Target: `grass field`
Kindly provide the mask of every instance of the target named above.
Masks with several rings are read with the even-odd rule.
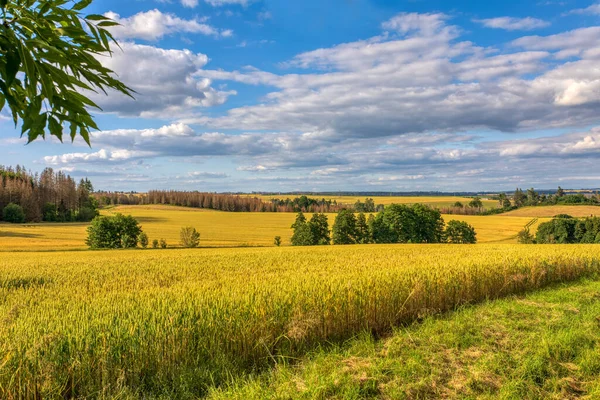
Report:
[[[524,207],[507,213],[499,214],[503,216],[514,217],[542,217],[549,218],[561,214],[567,214],[576,217],[588,217],[591,215],[600,215],[600,206],[580,205],[582,206],[552,206],[530,207]]]
[[[458,201],[462,203],[466,206],[472,199],[467,197],[449,196],[329,196],[307,195],[308,197],[321,199],[322,198],[333,201],[334,199],[337,203],[344,204],[348,204],[352,205],[359,201],[364,202],[367,197],[373,198],[375,203],[384,205],[395,204],[413,204],[417,203],[424,204],[439,208],[444,207],[449,207]],[[261,198],[263,200],[295,198],[301,195],[248,195],[248,196]],[[498,206],[498,201],[482,199],[485,208],[494,208]]]
[[[600,399],[600,331],[598,327],[600,311],[600,281],[586,281],[556,287],[522,296],[517,296],[463,309],[445,316],[428,317],[421,323],[395,330],[394,335],[379,342],[364,334],[344,344],[313,352],[295,365],[280,365],[273,371],[260,376],[234,382],[229,388],[213,391],[209,397],[215,399],[261,400],[266,399],[375,399],[432,399],[436,398],[485,399]]]
[[[201,246],[214,247],[272,246],[274,237],[281,236],[284,245],[289,245],[289,240],[292,234],[291,225],[295,219],[295,213],[236,213],[168,206],[120,206],[101,211],[105,216],[119,212],[132,215],[138,219],[151,240],[165,238],[170,246],[178,246],[180,228],[184,226],[195,226],[201,234]],[[59,224],[44,223],[22,225],[0,224],[0,251],[25,250],[62,250],[85,249],[86,224]],[[443,215],[446,222],[453,219],[466,221],[474,226],[478,234],[478,242],[483,243],[507,243],[516,242],[515,235],[533,218],[528,216],[507,217],[503,215],[477,216]],[[329,214],[329,224],[333,224],[335,214]]]
[[[379,335],[391,332],[391,327],[456,307],[598,273],[600,269],[600,247],[592,245],[538,246],[500,245],[365,245],[306,248],[218,249],[27,253],[3,253],[0,273],[0,399],[33,398],[75,398],[83,396],[134,398],[189,398],[208,393],[210,389],[286,360],[292,360],[327,342],[340,343],[365,330]],[[523,315],[514,314],[515,320],[529,324]]]

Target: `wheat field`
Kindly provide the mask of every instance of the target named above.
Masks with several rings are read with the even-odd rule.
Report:
[[[180,228],[184,226],[194,226],[201,234],[201,247],[212,247],[272,246],[274,237],[281,236],[283,245],[289,245],[289,240],[292,234],[291,225],[295,219],[295,213],[237,213],[169,206],[119,206],[101,211],[104,216],[119,213],[131,215],[138,219],[144,230],[151,239],[165,238],[170,246],[178,246]],[[87,224],[73,223],[42,223],[21,225],[9,224],[0,224],[0,251],[51,250],[81,250],[86,248],[85,242]],[[446,222],[453,219],[466,221],[474,226],[478,234],[478,243],[515,243],[517,233],[534,217],[528,216],[507,216],[501,215],[481,216],[443,215]],[[329,224],[333,224],[336,214],[328,214]],[[545,221],[541,218],[538,223]]]
[[[390,205],[391,204],[414,204],[418,203],[440,208],[445,207],[449,207],[453,205],[458,201],[466,206],[472,199],[468,197],[452,196],[333,196],[313,195],[309,194],[308,197],[320,199],[323,198],[331,201],[335,201],[339,204],[345,204],[352,205],[359,201],[364,202],[366,198],[373,198],[376,204]],[[301,195],[263,195],[253,194],[247,196],[256,197],[264,200],[279,199],[292,199]],[[485,208],[495,208],[499,204],[497,200],[489,200],[482,197],[482,202]]]
[[[94,395],[103,398],[145,398],[149,397],[178,398],[203,395],[211,387],[274,364],[280,359],[294,358],[327,341],[342,341],[364,330],[380,334],[425,314],[452,309],[457,306],[536,288],[600,271],[600,248],[592,245],[541,246],[483,245],[373,245],[291,248],[138,250],[36,253],[3,253],[0,273],[0,399],[35,398],[67,398]]]

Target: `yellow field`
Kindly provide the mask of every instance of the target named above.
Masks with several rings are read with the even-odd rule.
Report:
[[[544,217],[548,218],[560,214],[567,214],[576,217],[588,217],[592,215],[600,216],[600,206],[591,206],[587,205],[575,206],[570,206],[556,205],[558,206],[526,207],[505,213],[499,215],[510,217]]]
[[[289,245],[289,240],[292,234],[291,225],[295,219],[295,213],[235,213],[170,206],[120,206],[101,211],[106,215],[117,213],[129,214],[138,219],[151,241],[155,239],[165,238],[170,246],[179,246],[179,229],[184,226],[194,226],[201,234],[201,247],[272,246],[274,237],[281,236],[283,245]],[[56,250],[85,249],[86,224],[61,224],[44,223],[22,225],[0,224],[0,250]],[[517,234],[532,218],[528,217],[509,217],[502,215],[480,216],[443,215],[446,222],[453,219],[466,221],[475,227],[479,243],[514,242]],[[329,214],[329,224],[333,224],[335,214]]]
[[[359,201],[364,202],[367,197],[374,199],[375,204],[381,204],[385,205],[394,204],[414,204],[419,203],[441,208],[442,207],[451,207],[456,201],[460,201],[465,206],[473,199],[471,198],[452,196],[329,196],[307,195],[309,197],[317,199],[325,198],[327,200],[335,201],[340,204],[348,204],[352,205]],[[264,200],[279,199],[283,199],[299,197],[301,195],[246,195],[252,197],[257,197]],[[485,208],[494,208],[498,206],[498,201],[494,200],[488,200],[481,198]]]
[[[2,253],[0,268],[0,399],[35,398],[189,398],[205,395],[210,388],[284,359],[292,359],[325,341],[343,341],[364,330],[380,334],[422,315],[600,272],[600,246],[589,245],[539,246],[515,245],[362,245],[303,248],[205,249],[142,250],[35,253]]]

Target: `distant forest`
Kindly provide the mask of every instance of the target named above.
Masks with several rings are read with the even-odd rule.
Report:
[[[38,222],[42,221],[55,222],[89,221],[97,215],[97,203],[91,195],[93,187],[89,180],[83,179],[78,183],[68,175],[61,171],[55,171],[49,167],[40,174],[34,174],[19,165],[15,168],[0,166],[0,220],[17,223],[26,222]]]
[[[259,198],[245,195],[224,194],[184,191],[167,191],[153,190],[143,194],[132,193],[102,192],[93,193],[95,198],[101,206],[118,205],[155,205],[159,204],[199,208],[233,212],[296,212],[329,213],[338,212],[343,209],[353,209],[364,212],[374,212],[383,210],[383,205],[376,205],[373,199],[368,198],[363,202],[357,202],[353,205],[341,204],[331,200],[310,198],[305,195],[294,198],[263,200]]]

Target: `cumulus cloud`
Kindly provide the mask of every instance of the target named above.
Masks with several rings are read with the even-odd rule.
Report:
[[[163,13],[156,9],[138,13],[130,17],[122,18],[119,14],[112,12],[105,13],[105,16],[112,19],[121,25],[109,28],[114,36],[119,39],[142,39],[150,41],[155,41],[169,35],[176,33],[194,33],[216,37],[228,37],[232,35],[232,30],[220,30],[210,25],[206,24],[206,18],[202,19],[197,18],[188,20],[182,19],[170,13]]]
[[[234,129],[241,126],[248,130],[299,131],[326,131],[339,138],[369,138],[437,131],[464,131],[478,129],[511,132],[526,130],[590,124],[598,120],[595,103],[598,99],[599,70],[591,65],[600,57],[600,27],[586,28],[555,35],[522,37],[511,43],[510,51],[499,54],[497,49],[482,48],[471,42],[459,41],[460,29],[449,24],[449,18],[442,14],[407,14],[403,13],[383,23],[384,29],[401,33],[400,37],[388,34],[299,54],[283,66],[310,69],[307,73],[277,74],[250,68],[243,71],[199,70],[198,76],[216,80],[230,80],[255,85],[264,85],[276,88],[260,104],[231,109],[225,116],[188,118],[184,122],[205,124],[215,129]],[[564,56],[564,52],[581,58],[568,63],[552,65],[549,61]]]
[[[380,188],[417,190],[496,189],[522,185],[551,186],[563,177],[586,176],[596,168],[600,130],[579,131],[580,127],[599,125],[600,85],[600,27],[583,28],[547,36],[524,36],[499,49],[478,47],[476,43],[461,40],[461,30],[451,25],[452,19],[442,14],[401,14],[384,23],[380,36],[300,53],[275,72],[248,67],[233,71],[205,69],[209,57],[184,50],[166,50],[124,42],[125,52],[109,60],[109,66],[119,73],[124,81],[140,93],[137,103],[112,96],[110,103],[102,103],[106,110],[124,115],[155,116],[178,121],[156,129],[115,130],[95,133],[92,142],[104,151],[51,156],[43,161],[53,165],[93,164],[96,160],[116,164],[159,158],[171,160],[225,158],[232,163],[233,175],[216,181],[226,181],[237,190],[257,190],[263,185],[291,190],[315,185],[323,190]],[[201,107],[222,104],[232,93],[213,89],[216,81],[231,81],[270,88],[268,93],[252,104],[213,114],[198,113]],[[575,133],[520,140],[519,132],[539,132],[559,127]],[[489,132],[504,138],[490,143]],[[186,179],[197,179],[184,173]],[[210,180],[207,175],[196,178]]]
[[[482,19],[476,19],[473,21],[479,23],[482,25],[489,28],[501,29],[511,31],[522,30],[527,31],[547,27],[551,24],[546,21],[530,17],[521,18],[507,17],[496,17],[498,18]]]
[[[116,50],[111,57],[103,57],[102,61],[105,66],[113,70],[123,82],[136,91],[135,100],[118,93],[111,93],[108,97],[101,94],[91,94],[92,98],[104,111],[126,116],[156,117],[169,119],[185,115],[196,109],[206,107],[223,104],[228,96],[236,92],[224,92],[213,88],[211,80],[207,78],[199,78],[195,75],[208,61],[208,57],[200,53],[195,53],[189,50],[167,50],[156,47],[126,42],[120,44],[123,51]]]

